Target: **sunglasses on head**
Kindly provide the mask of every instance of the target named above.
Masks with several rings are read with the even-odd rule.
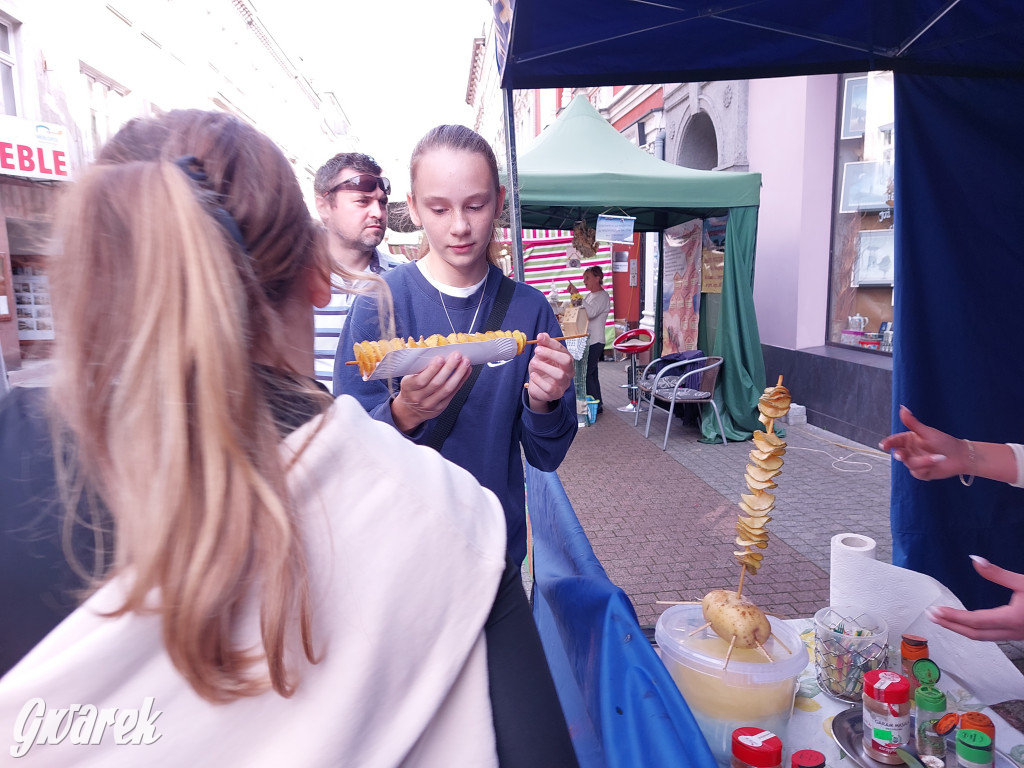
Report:
[[[391,190],[391,186],[388,178],[365,174],[360,174],[349,178],[342,181],[327,191],[323,196],[328,197],[335,192],[341,190],[357,191],[364,193],[369,193],[373,192],[375,188],[379,188],[385,195],[389,195]]]

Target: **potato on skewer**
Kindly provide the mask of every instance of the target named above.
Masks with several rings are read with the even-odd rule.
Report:
[[[383,358],[388,352],[401,349],[435,347],[460,343],[489,341],[500,338],[513,338],[516,342],[516,354],[522,353],[527,343],[526,335],[520,331],[491,331],[471,334],[453,333],[446,336],[436,334],[417,340],[410,337],[406,340],[399,338],[388,340],[359,342],[353,345],[355,361],[363,378],[368,378]]]

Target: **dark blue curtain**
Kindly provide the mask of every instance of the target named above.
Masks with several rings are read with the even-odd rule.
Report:
[[[895,81],[895,233],[897,244],[893,394],[893,430],[901,430],[897,406],[904,404],[926,423],[955,435],[979,441],[1024,443],[1024,323],[1024,80],[926,76],[897,73]],[[1006,603],[1010,591],[986,582],[975,573],[968,556],[976,553],[1002,566],[1024,573],[1024,490],[980,479],[965,488],[957,478],[926,483],[913,479],[901,464],[893,462],[891,506],[894,564],[929,574],[948,586],[970,609]]]

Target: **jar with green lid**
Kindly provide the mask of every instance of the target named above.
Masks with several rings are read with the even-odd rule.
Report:
[[[921,658],[912,662],[910,666],[911,677],[909,681],[911,684],[911,714],[916,717],[916,690],[917,686],[935,686],[941,676],[941,671],[935,662],[928,658]]]
[[[919,756],[932,756],[944,758],[946,754],[946,746],[945,737],[936,732],[936,724],[946,714],[947,702],[945,694],[930,684],[921,684],[915,694],[916,714],[915,743]]]
[[[990,768],[994,761],[994,748],[992,740],[987,734],[971,729],[961,729],[957,732],[956,743],[957,764],[962,768]]]

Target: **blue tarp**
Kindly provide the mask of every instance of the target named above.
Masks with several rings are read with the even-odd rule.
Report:
[[[641,629],[627,595],[609,580],[593,551],[556,474],[526,466],[527,498],[534,544],[534,615],[578,756],[581,768],[636,768],[640,766],[672,766],[676,768],[715,768],[716,763],[682,695]]]

